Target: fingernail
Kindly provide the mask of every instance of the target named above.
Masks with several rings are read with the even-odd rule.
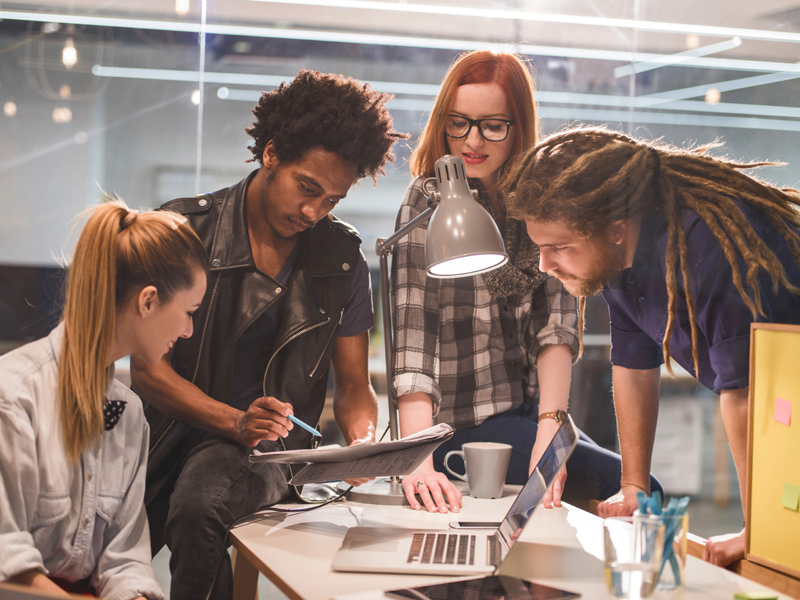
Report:
[[[442,513],[447,513],[447,508],[443,506],[438,510]]]
[[[415,510],[419,510],[421,509],[421,505],[417,504],[411,506]]]
[[[453,512],[458,513],[460,512],[460,508],[459,506],[455,506],[452,508]]]

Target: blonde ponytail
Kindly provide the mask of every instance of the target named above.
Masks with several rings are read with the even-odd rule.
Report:
[[[68,270],[63,316],[64,332],[58,384],[63,437],[67,457],[74,462],[78,462],[84,450],[98,441],[104,430],[104,408],[118,309],[129,296],[147,285],[156,285],[162,301],[167,302],[176,290],[190,288],[195,268],[207,269],[207,256],[204,247],[183,216],[168,211],[139,214],[128,209],[121,200],[112,200],[93,209],[76,245],[72,262]]]
[[[77,462],[83,450],[92,444],[103,431],[103,401],[107,385],[108,361],[111,353],[116,319],[116,305],[115,290],[117,241],[121,221],[128,211],[121,204],[109,203],[94,209],[77,243],[67,278],[67,289],[63,317],[65,328],[59,376],[59,392],[62,424],[67,455],[73,461]]]

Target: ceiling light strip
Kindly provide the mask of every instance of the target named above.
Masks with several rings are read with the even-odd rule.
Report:
[[[259,27],[217,24],[208,24],[205,29],[208,34],[235,35],[262,38],[289,39],[311,41],[454,50],[495,49],[511,50],[525,55],[575,58],[629,62],[632,57],[645,62],[652,62],[664,56],[660,54],[583,48],[568,48],[522,44],[494,44],[470,40],[440,39],[343,32]],[[0,11],[0,19],[71,24],[199,33],[200,29],[199,23],[77,15],[37,13],[14,11]],[[780,71],[800,71],[800,64],[763,61],[699,57],[689,63],[680,63],[675,66],[771,72]]]
[[[619,78],[628,76],[634,73],[640,73],[660,68],[665,66],[674,65],[691,61],[698,57],[707,56],[741,46],[741,38],[735,36],[733,39],[670,55],[666,55],[655,60],[646,62],[638,62],[633,65],[627,65],[620,67],[614,68],[614,77]]]
[[[541,104],[557,104],[595,106],[609,106],[623,108],[651,109],[655,108],[666,111],[704,112],[750,116],[759,116],[782,117],[800,119],[800,108],[785,106],[760,105],[737,103],[726,103],[710,104],[703,101],[672,101],[666,104],[657,99],[653,99],[647,96],[636,97],[632,99],[627,96],[618,96],[562,92],[554,92],[538,91],[536,100]]]
[[[96,76],[115,78],[142,79],[150,80],[198,82],[199,76],[197,70],[183,70],[117,67],[98,65],[94,65],[91,72]],[[248,85],[266,87],[276,87],[285,82],[290,82],[295,75],[260,75],[214,72],[205,72],[204,77],[205,83]],[[369,81],[371,87],[386,93],[399,94],[434,96],[439,93],[439,85],[397,82]]]
[[[640,97],[657,100],[680,100],[702,96],[712,87],[720,92],[725,92],[766,85],[799,78],[800,72],[796,71],[792,72],[774,73],[743,78],[736,79],[728,81],[704,84],[696,86],[663,92],[652,93]]]
[[[634,124],[654,124],[699,127],[709,127],[766,130],[771,130],[787,132],[800,132],[800,121],[772,119],[680,114],[674,113],[641,111],[633,113],[632,120]],[[541,119],[556,119],[568,121],[572,126],[581,121],[608,124],[628,124],[631,119],[629,111],[618,111],[598,109],[577,109],[569,107],[543,107],[540,112]]]
[[[675,98],[665,98],[656,94],[631,98],[627,96],[541,91],[537,92],[537,102],[544,103],[621,107],[650,108],[658,107],[667,110],[681,110],[769,116],[800,117],[800,109],[792,107],[723,103],[712,105],[702,102],[685,101],[679,102],[678,90],[670,92]],[[94,65],[92,71],[93,75],[104,77],[198,83],[198,71],[115,67]],[[230,85],[250,85],[262,88],[274,88],[290,80],[293,76],[239,74],[231,73],[207,72],[204,79],[208,83]],[[702,93],[694,93],[690,87],[685,97],[702,96],[709,87],[725,91],[800,77],[798,74],[777,74],[740,79],[734,81],[698,86]],[[419,95],[434,97],[439,91],[439,85],[378,81],[369,81],[370,85],[375,89],[385,93]],[[257,101],[261,91],[225,88],[218,89],[217,96],[222,99],[246,101]],[[431,108],[431,100],[395,99],[393,107],[403,106],[410,110],[426,110]],[[664,105],[668,99],[670,104]]]
[[[414,3],[385,2],[368,0],[251,0],[265,3],[355,9],[399,12],[488,19],[501,19],[542,23],[555,23],[633,29],[643,31],[673,33],[681,35],[692,34],[723,37],[732,37],[737,36],[748,39],[800,43],[800,33],[771,31],[767,30],[713,26],[605,17],[570,15],[536,12],[532,11],[418,4]]]

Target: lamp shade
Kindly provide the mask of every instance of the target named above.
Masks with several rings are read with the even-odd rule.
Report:
[[[473,197],[468,184],[464,163],[462,158],[446,155],[435,162],[435,169],[440,201],[428,224],[426,239],[427,272],[429,276],[439,278],[451,278],[478,274],[500,267],[508,261],[501,235],[496,223],[490,215]]]

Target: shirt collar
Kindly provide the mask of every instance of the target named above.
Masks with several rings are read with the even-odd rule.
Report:
[[[658,233],[658,215],[653,211],[643,217],[632,266],[623,270],[616,279],[608,283],[607,287],[611,289],[626,292],[631,290],[639,278],[640,274],[648,270],[657,253],[655,240]]]
[[[60,368],[65,332],[65,324],[63,320],[49,333],[48,337],[51,347],[52,352],[56,362]],[[106,395],[109,396],[115,377],[115,365],[113,362],[107,369],[107,374]]]

